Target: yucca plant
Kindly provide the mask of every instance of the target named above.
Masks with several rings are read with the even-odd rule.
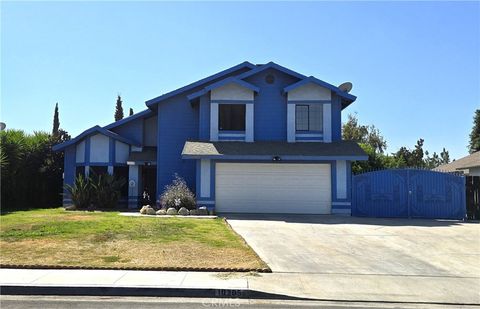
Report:
[[[100,175],[93,175],[91,178],[91,183],[93,191],[93,201],[96,206],[100,208],[115,208],[121,195],[121,189],[124,185],[126,181],[124,178],[120,178],[113,175],[107,174],[102,174]]]
[[[64,187],[68,194],[70,196],[75,207],[79,209],[85,209],[89,207],[92,201],[92,187],[90,179],[85,177],[80,173],[75,179],[74,184],[70,185],[66,184]]]

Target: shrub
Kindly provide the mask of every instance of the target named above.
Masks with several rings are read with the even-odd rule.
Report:
[[[74,205],[79,209],[85,209],[89,207],[92,201],[92,192],[91,183],[89,178],[86,178],[81,174],[76,177],[73,185],[65,184],[65,189],[71,197]]]
[[[187,185],[184,179],[175,174],[175,177],[172,184],[166,186],[164,192],[160,197],[160,201],[163,208],[174,208],[178,210],[182,207],[184,207],[190,210],[196,208],[195,196],[190,190]]]
[[[93,201],[96,206],[100,208],[115,208],[121,195],[121,189],[126,181],[124,178],[120,178],[113,175],[107,174],[103,174],[99,175],[93,175],[91,178],[91,184],[93,192]]]

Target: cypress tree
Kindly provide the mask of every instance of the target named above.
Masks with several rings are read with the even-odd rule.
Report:
[[[470,134],[470,140],[468,148],[469,148],[469,153],[473,153],[477,151],[480,151],[480,109],[476,109],[474,117],[474,122],[472,130]]]
[[[132,116],[134,113],[132,108],[130,108],[129,111],[129,116]]]
[[[58,101],[55,106],[54,113],[53,125],[52,134],[54,136],[58,136],[60,124],[59,120],[58,105]]]
[[[122,104],[121,96],[119,95],[117,96],[116,107],[114,117],[115,121],[117,121],[123,119],[124,117],[123,109]]]

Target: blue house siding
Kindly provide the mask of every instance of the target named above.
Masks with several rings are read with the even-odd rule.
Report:
[[[245,136],[218,134],[218,140],[229,140],[238,139],[252,141],[328,142],[341,140],[341,110],[357,99],[334,86],[314,78],[305,76],[272,63],[256,66],[246,62],[146,102],[148,109],[102,128],[97,126],[86,131],[69,143],[55,146],[65,151],[65,184],[73,184],[76,166],[88,166],[99,165],[108,166],[108,172],[114,171],[113,166],[124,165],[127,155],[133,158],[134,154],[119,150],[119,154],[124,152],[123,162],[117,163],[115,157],[116,141],[139,147],[156,147],[156,179],[157,199],[176,174],[184,178],[189,186],[196,194],[199,205],[214,209],[215,205],[215,173],[217,158],[207,158],[194,160],[182,159],[181,153],[187,140],[210,140],[211,128],[211,111],[215,116],[215,109],[212,109],[211,92],[214,87],[231,83],[242,85],[253,91],[246,113],[246,125]],[[292,132],[292,124],[295,120],[291,112],[287,115],[288,95],[294,96],[294,88],[300,101],[303,93],[310,104],[313,100],[308,97],[312,92],[298,88],[311,83],[331,91],[331,99],[316,103],[326,104],[325,109],[330,117],[323,117],[324,129],[313,132]],[[301,164],[328,163],[331,167],[331,189],[332,212],[346,212],[350,210],[351,198],[351,164],[350,159],[354,160],[358,157],[338,156],[307,157],[301,156],[294,156],[277,163],[297,163]],[[95,139],[90,140],[91,135],[99,133],[109,137],[109,154],[105,162],[90,162],[90,152],[92,148],[92,158],[99,158],[98,154],[104,154],[106,147],[95,145]],[[271,162],[270,156],[258,157],[238,156],[220,162],[248,162],[254,164],[260,162]],[[76,163],[76,145],[85,140],[85,160],[81,163]],[[141,176],[143,163],[136,160],[134,165],[130,165],[130,171],[137,169],[137,178]],[[220,104],[237,103],[242,99],[232,94],[232,100],[228,100],[229,94]],[[141,178],[137,180],[139,194],[143,190]],[[266,77],[270,75],[274,77],[273,83],[267,82]],[[287,139],[287,125],[293,138]],[[70,202],[66,196],[64,202]],[[96,147],[99,152],[94,152]]]
[[[205,93],[207,94],[202,95],[199,100],[199,139],[202,140],[208,141],[210,138],[210,100],[209,93]]]
[[[186,140],[198,139],[198,127],[199,110],[198,105],[192,106],[185,96],[179,95],[159,104],[158,109],[158,128],[157,159],[157,191],[160,196],[166,185],[170,184],[173,179],[175,173],[184,178],[191,189],[195,190],[196,181],[195,180],[195,162],[191,160],[182,160],[181,153]]]
[[[283,91],[286,86],[299,81],[294,77],[273,69],[269,69],[247,78],[246,81],[260,88],[259,93],[255,96],[254,105],[254,141],[287,141],[287,98]],[[274,84],[268,84],[265,80],[266,75],[273,75],[275,79]]]
[[[144,124],[144,120],[141,118],[139,118],[132,121],[126,123],[117,127],[110,129],[114,132],[135,142],[141,145],[143,145]]]
[[[331,120],[332,126],[332,141],[337,141],[341,140],[341,101],[339,96],[333,94],[332,97],[332,122]]]

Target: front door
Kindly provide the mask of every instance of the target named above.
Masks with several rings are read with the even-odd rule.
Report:
[[[141,191],[142,198],[145,191],[148,195],[149,197],[149,204],[155,204],[158,198],[156,190],[156,166],[142,166],[142,183],[143,187]],[[145,203],[148,200],[144,200]]]

